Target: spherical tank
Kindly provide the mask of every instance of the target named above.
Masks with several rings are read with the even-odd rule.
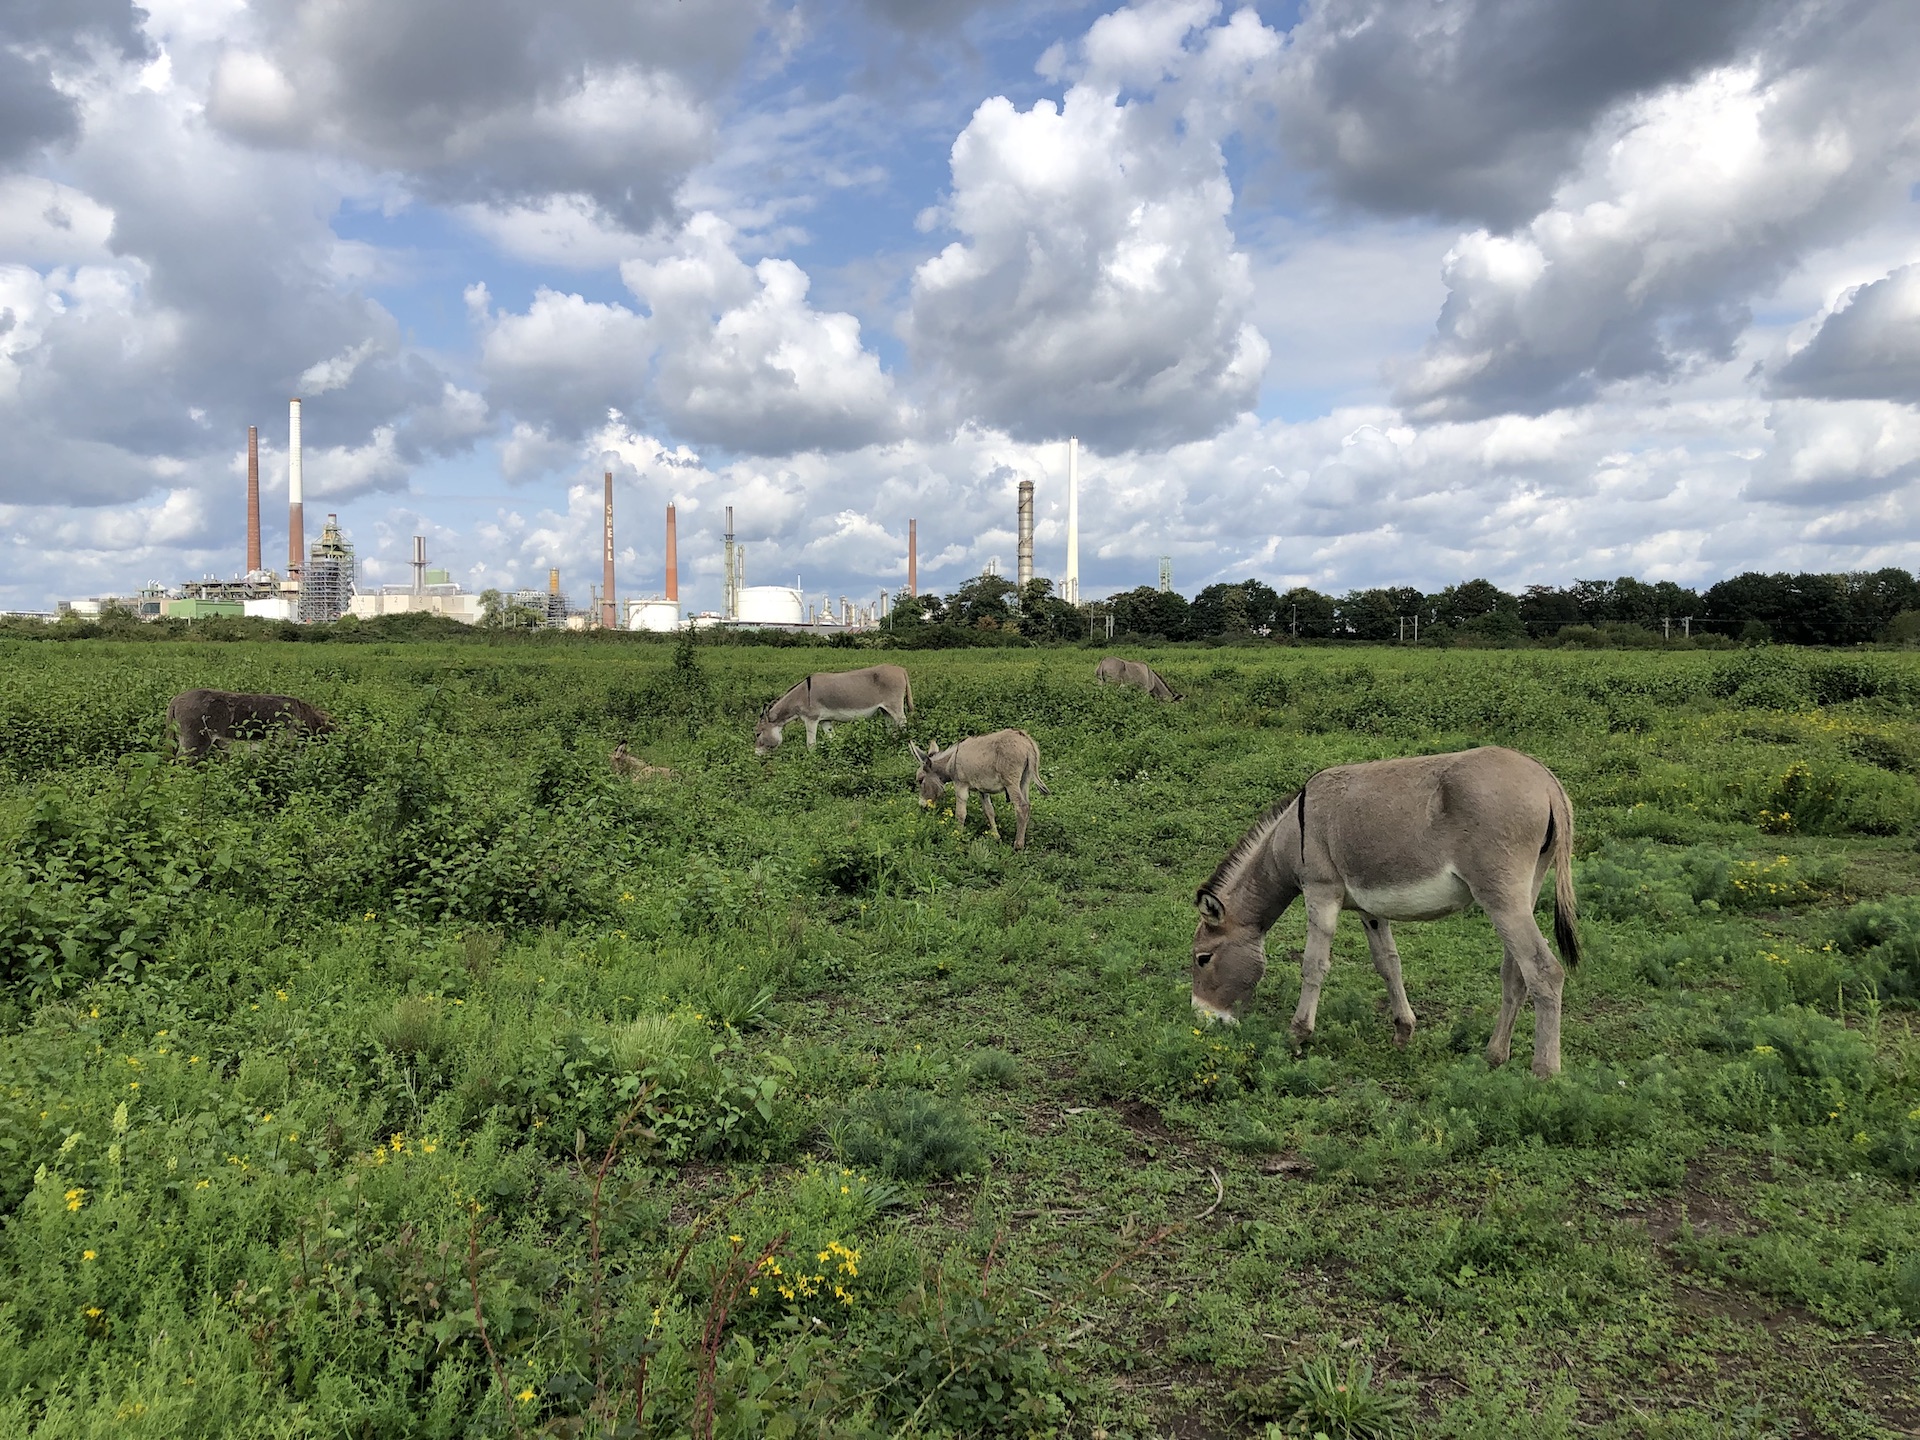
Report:
[[[664,599],[629,600],[626,604],[626,629],[654,632],[672,632],[680,627],[680,611],[678,602]]]
[[[739,593],[737,618],[742,624],[796,625],[805,623],[804,597],[799,590],[781,586],[755,586],[743,588]]]

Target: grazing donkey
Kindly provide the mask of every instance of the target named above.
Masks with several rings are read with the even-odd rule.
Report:
[[[931,807],[939,803],[949,782],[956,788],[956,820],[964,833],[968,792],[979,792],[993,836],[999,838],[991,795],[1006,794],[1017,811],[1017,828],[1013,848],[1023,850],[1030,816],[1029,785],[1043,795],[1052,793],[1038,777],[1040,759],[1037,745],[1024,730],[1006,729],[984,736],[964,739],[942,752],[937,745],[924,753],[910,741],[910,748],[919,766],[916,782],[923,806]]]
[[[1530,995],[1536,1013],[1533,1073],[1545,1077],[1561,1069],[1559,1035],[1564,973],[1535,922],[1534,904],[1547,868],[1556,870],[1554,939],[1567,966],[1577,965],[1576,907],[1571,875],[1572,813],[1557,778],[1536,760],[1508,748],[1487,748],[1334,767],[1312,776],[1301,791],[1266,812],[1195,895],[1201,915],[1193,943],[1192,1000],[1197,1011],[1229,1022],[1265,972],[1264,937],[1296,897],[1304,894],[1308,923],[1300,999],[1291,1027],[1297,1044],[1311,1036],[1340,910],[1360,911],[1375,967],[1387,984],[1397,1045],[1405,1046],[1415,1026],[1389,921],[1436,919],[1479,903],[1504,944],[1502,1008],[1485,1057],[1494,1066],[1507,1061],[1518,1007]]]
[[[257,741],[273,730],[288,729],[310,735],[325,735],[334,729],[333,721],[325,712],[295,697],[271,694],[247,694],[194,688],[173,697],[166,712],[170,730],[175,734],[178,756],[188,761],[199,762],[215,744],[225,748],[237,742]]]
[[[623,740],[610,755],[610,765],[616,775],[636,782],[656,778],[673,778],[677,773],[669,767],[653,765],[630,753],[627,742]]]
[[[908,673],[898,665],[885,664],[852,671],[811,674],[765,708],[757,726],[754,744],[756,754],[765,758],[781,746],[786,725],[797,718],[805,724],[808,748],[813,750],[820,725],[825,724],[830,734],[832,721],[865,718],[884,711],[892,720],[896,729],[905,728],[906,712],[914,708]]]
[[[1108,655],[1096,666],[1096,679],[1099,683],[1124,685],[1144,690],[1157,699],[1168,702],[1179,700],[1183,697],[1175,693],[1162,677],[1145,663]]]

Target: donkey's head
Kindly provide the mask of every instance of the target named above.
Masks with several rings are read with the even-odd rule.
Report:
[[[1237,1013],[1265,973],[1264,930],[1254,919],[1231,916],[1218,896],[1203,886],[1195,897],[1201,915],[1192,946],[1191,994],[1193,1007],[1198,1015],[1229,1024],[1237,1023]]]
[[[298,726],[312,735],[328,735],[336,729],[335,722],[329,713],[319,707],[297,699],[294,703],[293,715]]]
[[[949,758],[941,755],[936,741],[924,752],[910,741],[909,747],[918,765],[915,783],[923,808],[933,808],[941,802],[948,781],[940,761]]]
[[[786,723],[772,719],[772,708],[770,704],[762,713],[757,723],[753,747],[757,756],[764,758],[775,752],[783,742]]]

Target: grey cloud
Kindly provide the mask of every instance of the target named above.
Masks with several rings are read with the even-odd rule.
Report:
[[[114,507],[161,489],[198,486],[224,471],[252,422],[271,443],[284,436],[286,399],[315,363],[350,352],[363,356],[348,378],[307,408],[314,444],[365,456],[384,445],[380,483],[388,483],[394,467],[459,445],[473,423],[472,402],[449,404],[444,379],[430,359],[406,351],[392,317],[370,299],[328,278],[334,238],[323,218],[339,203],[337,193],[310,171],[235,147],[196,123],[188,96],[128,89],[104,94],[89,106],[89,125],[63,172],[78,196],[112,214],[110,242],[75,233],[71,257],[48,253],[49,269],[0,268],[0,303],[15,314],[15,325],[0,341],[0,501]]]
[[[1271,351],[1250,318],[1254,299],[1250,266],[1226,223],[1233,199],[1217,150],[1205,137],[1174,131],[1150,105],[1117,105],[1112,96],[1076,85],[1058,108],[1045,100],[1022,112],[1001,96],[984,103],[953,147],[952,226],[965,236],[916,269],[908,331],[930,395],[940,397],[956,422],[984,422],[1031,441],[1075,432],[1103,451],[1183,441],[1215,432],[1253,404]]]
[[[1534,413],[1588,400],[1612,383],[1638,378],[1673,379],[1728,360],[1749,321],[1749,302],[1771,290],[1807,253],[1854,232],[1873,216],[1902,208],[1920,145],[1905,92],[1920,55],[1920,12],[1856,0],[1799,11],[1808,31],[1776,54],[1714,71],[1611,112],[1590,138],[1580,165],[1531,224],[1503,236],[1483,229],[1461,237],[1443,267],[1449,294],[1432,341],[1397,374],[1397,397],[1421,418],[1465,418],[1511,410]]]
[[[141,28],[147,13],[123,0],[13,0],[0,10],[0,168],[53,142],[70,140],[79,134],[77,101],[54,83],[59,70],[85,62],[90,49],[100,48],[129,59],[151,54],[151,45]]]
[[[1823,324],[1810,342],[1794,354],[1774,378],[1774,390],[1784,395],[1833,399],[1881,399],[1920,403],[1920,263],[1897,268],[1885,278],[1857,288]]]
[[[585,194],[619,222],[640,229],[667,211],[676,185],[709,148],[713,121],[706,98],[740,62],[763,22],[763,0],[648,0],[611,6],[602,0],[418,0],[398,6],[383,0],[270,0],[258,8],[261,48],[229,50],[216,72],[208,113],[228,132],[262,144],[318,149],[405,173],[432,199],[509,203],[565,193]]]
[[[1431,215],[1504,229],[1538,211],[1574,162],[1594,121],[1618,101],[1678,81],[1734,56],[1761,19],[1780,7],[1769,0],[1451,0],[1320,0],[1295,27],[1273,91],[1281,136],[1294,159],[1318,172],[1333,197],[1387,215]]]

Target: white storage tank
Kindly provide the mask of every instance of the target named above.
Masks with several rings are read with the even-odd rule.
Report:
[[[680,628],[680,609],[677,601],[657,598],[626,600],[626,629],[667,634]]]
[[[801,590],[781,586],[754,586],[743,588],[738,594],[737,620],[742,624],[800,625],[805,623],[805,603]]]
[[[260,618],[279,621],[291,621],[295,619],[297,603],[294,599],[286,597],[255,598],[243,601],[244,614],[249,618]],[[352,612],[358,615],[365,614],[356,603]],[[368,597],[376,599],[376,605],[371,613],[378,615],[377,597]],[[356,602],[364,597],[355,596]]]

